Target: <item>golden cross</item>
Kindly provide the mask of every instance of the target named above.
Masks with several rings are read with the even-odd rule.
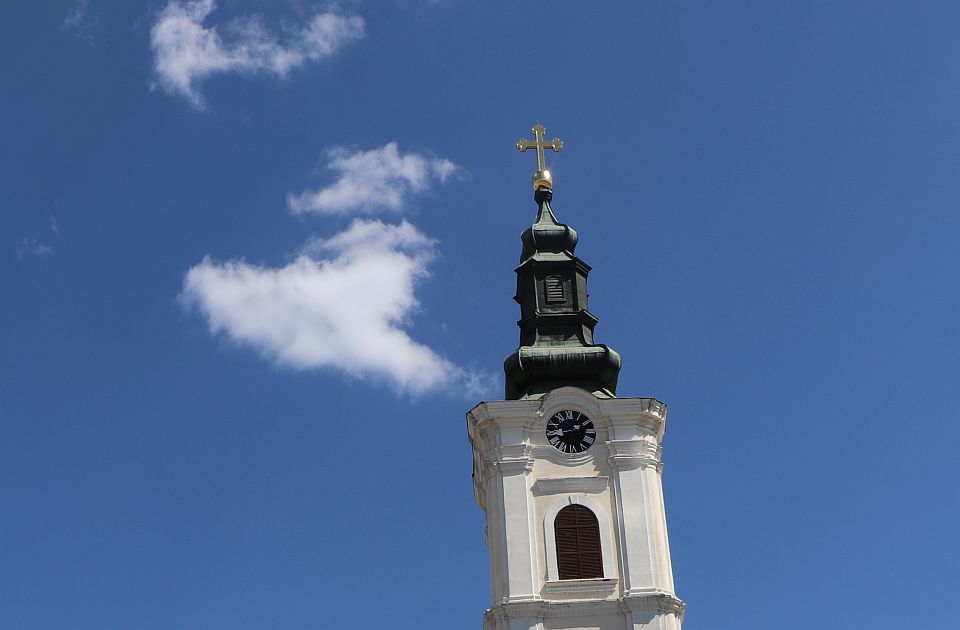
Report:
[[[552,189],[552,177],[550,173],[546,168],[544,156],[544,150],[547,149],[557,152],[563,148],[563,141],[556,137],[548,142],[544,142],[544,136],[546,129],[538,122],[531,130],[535,137],[533,142],[525,138],[518,140],[516,144],[519,151],[524,152],[530,149],[535,149],[537,154],[537,159],[538,169],[533,178],[533,185],[536,190],[542,186]]]

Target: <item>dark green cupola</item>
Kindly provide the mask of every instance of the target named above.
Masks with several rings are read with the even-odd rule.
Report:
[[[591,267],[573,254],[579,237],[573,228],[558,222],[551,206],[552,197],[551,182],[535,181],[536,191],[534,197],[539,209],[536,221],[520,235],[523,248],[517,272],[517,291],[515,299],[520,305],[520,347],[505,359],[505,398],[509,400],[534,397],[562,386],[579,387],[601,396],[615,397],[621,361],[620,355],[606,345],[594,343],[593,332],[598,320],[588,309],[587,277]]]

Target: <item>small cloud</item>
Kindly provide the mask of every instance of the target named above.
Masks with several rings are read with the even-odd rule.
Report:
[[[96,41],[96,32],[99,27],[99,21],[90,15],[90,0],[77,0],[65,18],[62,25],[63,30],[72,32],[87,43],[93,45]]]
[[[55,236],[59,234],[59,225],[56,217],[51,214],[48,215],[49,221],[49,226],[51,233]]]
[[[280,268],[254,265],[241,260],[217,262],[208,257],[187,272],[179,299],[185,307],[197,309],[207,320],[211,334],[224,334],[232,341],[255,349],[278,364],[299,370],[334,368],[353,377],[388,381],[400,392],[419,394],[442,387],[454,387],[468,395],[488,392],[493,379],[461,368],[422,343],[413,340],[405,329],[419,305],[414,293],[417,282],[428,275],[428,263],[433,259],[435,242],[405,221],[395,226],[375,220],[356,220],[345,230],[330,238],[310,240],[292,262]]]
[[[28,258],[41,258],[51,256],[54,252],[52,246],[29,237],[25,237],[15,246],[15,252],[18,259],[22,260]]]
[[[293,213],[345,214],[358,213],[370,214],[381,210],[400,211],[407,200],[415,194],[427,191],[433,182],[443,183],[459,169],[451,160],[411,153],[400,153],[396,141],[382,147],[366,151],[353,151],[340,147],[327,152],[327,168],[338,174],[338,178],[333,184],[319,190],[309,190],[296,195],[288,194],[288,205]]]
[[[248,74],[265,73],[284,78],[290,71],[307,63],[328,58],[350,42],[364,38],[366,25],[361,17],[345,16],[330,12],[316,14],[301,29],[285,32],[283,40],[266,28],[258,17],[244,17],[223,24],[223,37],[215,26],[205,27],[203,23],[216,7],[214,0],[168,0],[151,30],[151,46],[154,56],[154,70],[160,87],[167,92],[184,98],[200,109],[204,107],[204,101],[199,89],[200,84],[213,75],[234,72]]]

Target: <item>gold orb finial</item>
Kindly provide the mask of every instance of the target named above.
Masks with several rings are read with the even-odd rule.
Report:
[[[552,175],[545,165],[544,150],[547,149],[557,152],[563,148],[563,141],[556,137],[548,142],[544,142],[544,137],[546,130],[539,122],[531,130],[535,137],[534,142],[522,137],[516,144],[519,151],[524,152],[530,149],[536,149],[538,170],[534,173],[532,181],[535,190],[541,187],[552,189]]]
[[[535,190],[541,187],[544,187],[552,189],[552,176],[549,170],[539,170],[534,173],[532,178],[533,186]]]

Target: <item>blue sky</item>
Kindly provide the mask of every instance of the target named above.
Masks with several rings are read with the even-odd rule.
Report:
[[[624,355],[620,395],[657,397],[670,405],[664,479],[677,592],[689,604],[685,628],[953,628],[960,573],[956,411],[960,256],[960,6],[950,2],[693,2],[555,3],[386,0],[323,4],[302,0],[5,3],[0,10],[0,288],[0,629],[238,629],[354,627],[358,610],[369,628],[477,628],[490,596],[482,514],[473,501],[464,413],[480,400],[501,397],[501,361],[517,344],[514,274],[520,231],[533,220],[532,158],[512,146],[538,119],[567,146],[549,157],[555,179],[555,211],[582,234],[577,253],[592,266],[591,309],[600,319],[596,337]]]

